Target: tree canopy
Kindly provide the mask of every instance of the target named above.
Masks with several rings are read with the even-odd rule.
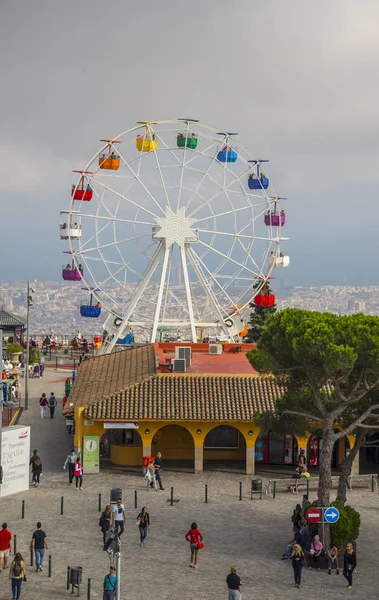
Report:
[[[260,338],[264,327],[267,321],[277,310],[276,303],[272,306],[256,306],[253,300],[248,306],[251,310],[250,317],[248,324],[248,332],[244,340],[245,342],[252,343],[257,342]],[[266,281],[266,292],[271,294],[270,284]],[[260,284],[258,282],[253,285],[253,289],[257,289]]]
[[[248,353],[249,360],[259,372],[271,372],[282,380],[287,391],[277,404],[275,414],[265,415],[264,419],[273,418],[278,422],[292,418],[294,427],[310,429],[309,423],[321,425],[324,439],[320,467],[319,501],[324,505],[329,502],[330,482],[330,459],[335,441],[361,427],[366,427],[378,418],[379,408],[378,392],[379,386],[379,318],[360,314],[346,316],[295,309],[286,309],[273,315],[264,328],[256,350]],[[336,432],[334,427],[337,422],[341,429]]]

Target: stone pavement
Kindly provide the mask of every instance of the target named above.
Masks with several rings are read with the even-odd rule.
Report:
[[[242,579],[244,600],[266,599],[271,600],[330,598],[341,600],[348,594],[343,576],[304,570],[302,590],[294,589],[292,569],[288,561],[280,561],[280,556],[292,534],[290,516],[297,498],[289,493],[279,493],[276,499],[251,500],[248,493],[251,478],[235,474],[209,472],[199,476],[185,473],[163,472],[165,491],[147,491],[142,475],[112,472],[84,476],[84,491],[78,492],[68,485],[68,475],[62,469],[64,459],[73,439],[65,431],[64,420],[59,411],[55,419],[39,420],[38,400],[40,393],[54,391],[58,399],[62,396],[64,374],[47,371],[43,380],[32,380],[30,410],[23,414],[21,423],[32,425],[32,445],[39,450],[45,470],[39,488],[0,500],[0,521],[7,521],[12,532],[17,534],[17,547],[24,555],[29,566],[29,542],[37,520],[41,520],[50,544],[43,573],[36,573],[29,567],[28,581],[23,584],[22,600],[40,600],[70,598],[66,585],[67,566],[82,565],[84,583],[92,577],[92,600],[102,599],[102,580],[108,569],[109,559],[102,549],[102,538],[98,523],[98,494],[102,493],[103,505],[108,501],[110,488],[121,487],[127,514],[127,523],[122,546],[122,598],[126,600],[219,600],[227,597],[225,579],[232,563],[236,563]],[[362,523],[358,557],[358,573],[354,578],[354,587],[350,595],[359,600],[377,600],[379,596],[378,554],[379,518],[379,496],[367,490],[354,490],[349,496],[349,502],[361,512]],[[190,549],[183,537],[194,519],[205,537],[205,548],[199,553],[199,569],[189,568]],[[145,547],[140,548],[136,516],[143,504],[147,506],[151,517],[151,528]],[[0,599],[11,598],[7,572],[0,573]],[[180,500],[172,508],[168,502],[170,486],[174,486],[174,496]],[[53,576],[48,579],[47,558],[50,552],[53,560]],[[243,481],[244,491],[242,503],[238,500],[239,481]],[[208,484],[209,504],[204,503],[204,484]],[[25,498],[25,520],[21,519],[21,500]],[[64,516],[60,515],[60,497],[64,495]],[[138,511],[134,507],[134,490],[138,492]],[[84,584],[81,596],[87,598]]]

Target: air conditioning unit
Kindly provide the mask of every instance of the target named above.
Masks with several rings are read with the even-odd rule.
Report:
[[[172,371],[175,372],[186,372],[186,359],[180,359],[176,358],[178,359],[173,359],[171,365],[172,363]]]
[[[192,351],[191,347],[180,346],[176,346],[175,349],[175,359],[185,359],[186,361],[186,366],[189,367],[191,366]]]
[[[209,344],[209,354],[216,355],[221,355],[223,352],[223,346],[220,344]]]

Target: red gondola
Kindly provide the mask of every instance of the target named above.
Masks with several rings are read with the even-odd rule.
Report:
[[[267,289],[266,283],[265,281],[262,291],[254,297],[254,304],[258,306],[267,307],[273,306],[275,303],[275,295]]]
[[[76,173],[81,173],[82,175],[80,182],[77,186],[72,185],[72,190],[71,194],[74,200],[85,201],[91,201],[93,196],[93,191],[91,187],[85,180],[85,174],[93,174],[89,172],[79,171],[72,171]]]

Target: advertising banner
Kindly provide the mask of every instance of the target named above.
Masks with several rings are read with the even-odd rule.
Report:
[[[100,468],[99,447],[99,436],[83,436],[83,473],[99,473]]]
[[[139,427],[139,423],[137,422],[121,422],[119,421],[107,422],[108,421],[104,422],[104,428],[107,429],[138,429]]]
[[[285,436],[284,445],[284,464],[292,465],[293,463],[293,439],[291,435],[287,435]]]
[[[4,497],[16,493],[24,491],[29,489],[29,484],[30,470],[29,466],[30,454],[30,427],[12,426],[2,429],[2,455],[3,477],[3,482],[0,486],[0,497]]]

